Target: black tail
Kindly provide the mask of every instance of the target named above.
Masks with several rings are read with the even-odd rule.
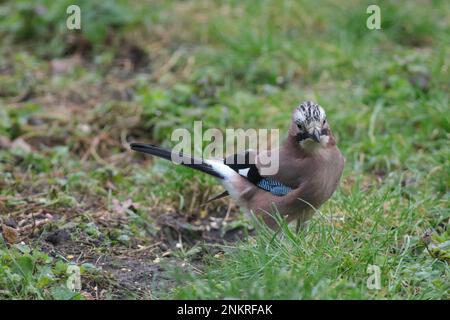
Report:
[[[182,157],[181,164],[188,167],[201,171],[218,178],[223,179],[224,177],[213,169],[210,165],[206,163],[201,159],[195,158],[190,156],[184,155],[180,152],[178,157]],[[167,149],[157,146],[148,144],[138,143],[131,143],[130,146],[132,150],[148,154],[163,158],[167,160],[172,160],[172,150]]]

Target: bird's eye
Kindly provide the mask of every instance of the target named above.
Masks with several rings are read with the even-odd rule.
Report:
[[[323,120],[323,126],[326,122],[326,119]]]

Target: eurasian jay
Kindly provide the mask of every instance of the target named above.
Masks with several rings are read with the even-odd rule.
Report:
[[[311,101],[305,101],[294,109],[288,136],[282,146],[268,152],[279,152],[279,165],[277,173],[269,175],[262,174],[261,166],[257,155],[262,154],[250,149],[242,153],[230,156],[222,160],[200,159],[181,154],[181,164],[206,173],[218,179],[227,190],[213,200],[229,195],[243,208],[262,218],[269,227],[276,229],[278,224],[273,215],[277,210],[288,222],[297,221],[299,225],[311,218],[315,210],[331,197],[338,185],[343,169],[345,160],[337,146],[335,138],[326,119],[325,110],[319,105]],[[153,145],[138,143],[131,143],[131,149],[163,158],[169,160],[173,159],[172,151]]]

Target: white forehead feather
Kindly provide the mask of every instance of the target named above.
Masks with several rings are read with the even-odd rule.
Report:
[[[320,122],[324,120],[326,116],[324,109],[318,104],[312,101],[305,101],[300,104],[294,111],[293,120],[297,123],[303,123]]]

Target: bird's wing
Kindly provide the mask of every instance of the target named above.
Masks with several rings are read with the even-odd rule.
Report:
[[[259,169],[256,164],[256,159],[257,153],[253,150],[247,150],[242,153],[235,154],[224,159],[224,164],[226,164],[240,175],[259,188],[269,192],[274,195],[279,196],[283,196],[292,191],[292,188],[270,177],[265,177],[260,174]]]
[[[270,177],[265,177],[260,174],[259,169],[256,164],[256,151],[252,150],[246,150],[240,153],[237,153],[227,157],[223,160],[226,165],[257,187],[276,196],[284,196],[289,193],[293,189],[278,181]],[[204,205],[216,200],[229,196],[228,190],[209,199],[204,203]]]

